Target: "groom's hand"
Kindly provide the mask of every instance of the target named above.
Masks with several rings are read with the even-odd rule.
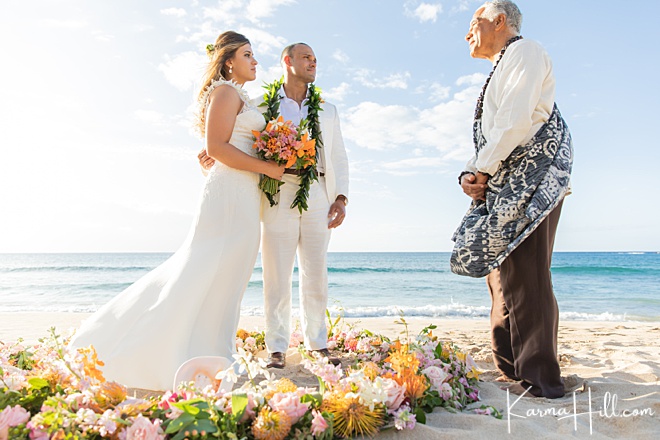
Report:
[[[199,163],[203,170],[207,170],[207,171],[214,165],[215,161],[212,157],[208,156],[205,149],[202,149],[199,153],[197,157],[198,157]]]
[[[341,225],[344,219],[346,214],[346,210],[345,203],[341,200],[336,200],[330,207],[328,215],[329,221],[328,226],[329,230],[335,228]]]
[[[465,174],[461,179],[461,186],[465,194],[472,198],[474,201],[481,200],[485,200],[485,192],[487,187],[486,183],[488,180],[488,175],[477,173],[477,175],[469,174]]]

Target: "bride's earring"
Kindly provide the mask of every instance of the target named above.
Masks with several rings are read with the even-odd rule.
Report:
[[[230,75],[232,73],[233,73],[232,67],[230,65],[229,70]]]

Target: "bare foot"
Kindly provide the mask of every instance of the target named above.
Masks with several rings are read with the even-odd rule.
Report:
[[[501,375],[494,379],[495,382],[509,383],[513,383],[517,382],[516,380],[508,377],[504,375]]]

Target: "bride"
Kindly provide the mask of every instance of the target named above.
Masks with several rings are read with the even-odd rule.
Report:
[[[199,95],[200,107],[198,125],[206,140],[206,153],[217,161],[207,176],[198,211],[188,236],[181,247],[169,259],[122,292],[86,321],[70,343],[75,347],[93,345],[104,363],[103,372],[106,378],[131,387],[155,390],[165,390],[171,388],[176,370],[189,359],[201,356],[219,356],[230,358],[235,351],[235,336],[240,315],[240,303],[254,267],[259,247],[260,227],[259,213],[261,192],[258,188],[259,173],[281,180],[285,166],[257,159],[252,153],[252,130],[263,130],[265,123],[262,114],[252,106],[241,85],[256,78],[256,62],[249,40],[236,32],[228,31],[218,37],[214,46],[207,48],[211,57]]]

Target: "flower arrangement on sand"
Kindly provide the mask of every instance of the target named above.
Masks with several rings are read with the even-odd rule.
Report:
[[[348,327],[335,320],[330,323],[330,345],[340,352],[347,367],[334,366],[325,358],[312,358],[305,354],[302,365],[318,379],[319,388],[301,387],[286,378],[277,378],[265,368],[265,361],[254,356],[263,346],[263,333],[238,330],[238,353],[235,357],[236,367],[218,373],[218,379],[237,381],[236,370],[245,378],[241,386],[229,391],[218,390],[211,385],[199,390],[192,382],[156,397],[132,398],[124,385],[104,380],[101,362],[93,348],[73,349],[52,328],[50,336],[33,345],[0,343],[0,440],[17,439],[175,439],[255,439],[260,440],[348,438],[358,436],[373,436],[383,429],[414,429],[416,423],[425,423],[425,414],[440,406],[452,411],[463,410],[479,399],[477,384],[479,374],[470,356],[459,351],[450,344],[439,341],[432,333],[434,326],[427,327],[415,337],[392,340],[368,331]],[[498,413],[493,408],[481,406],[476,413]]]

